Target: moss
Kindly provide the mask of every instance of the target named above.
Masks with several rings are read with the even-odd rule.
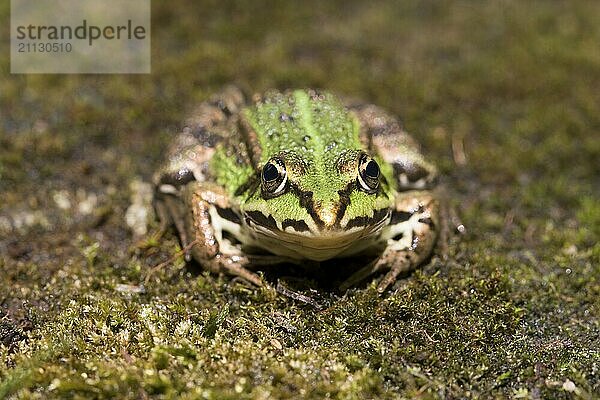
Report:
[[[599,376],[600,216],[598,183],[600,59],[598,53],[600,7],[596,3],[448,2],[306,2],[301,8],[296,2],[208,2],[193,8],[181,1],[153,2],[153,72],[150,76],[8,75],[9,58],[0,58],[0,166],[0,360],[0,397],[29,398],[312,398],[595,398],[600,396]],[[124,222],[132,180],[150,180],[168,141],[192,105],[230,81],[254,90],[314,86],[377,103],[400,115],[407,130],[415,134],[442,173],[449,203],[458,210],[468,233],[450,241],[448,261],[435,256],[426,266],[399,281],[386,296],[378,296],[371,282],[342,294],[326,288],[333,272],[308,278],[293,269],[281,273],[302,301],[203,272],[179,258],[153,270],[181,250],[171,231],[160,240],[134,238]],[[8,55],[8,30],[0,30],[1,48]],[[92,197],[96,205],[91,213],[78,206]],[[9,20],[8,5],[0,7],[2,19]]]

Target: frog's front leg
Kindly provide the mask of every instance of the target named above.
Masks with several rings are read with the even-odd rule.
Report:
[[[376,270],[379,266],[390,269],[379,284],[377,288],[379,292],[385,291],[390,285],[394,283],[400,274],[415,268],[430,256],[435,245],[439,227],[439,204],[432,192],[425,191],[421,192],[409,192],[404,196],[399,196],[396,200],[396,209],[392,214],[392,222],[387,233],[388,244],[386,249],[375,265]],[[399,219],[394,224],[394,218]]]
[[[263,280],[255,273],[247,269],[252,261],[234,246],[225,243],[222,236],[223,224],[229,223],[235,227],[237,217],[231,207],[228,197],[219,186],[205,182],[192,181],[181,187],[178,194],[164,194],[159,197],[159,201],[164,207],[170,219],[175,225],[178,231],[182,245],[186,250],[186,259],[192,257],[205,268],[214,273],[225,273],[229,275],[238,276],[257,286],[265,286]],[[220,214],[226,216],[221,218]]]
[[[430,256],[436,241],[439,228],[439,203],[430,191],[416,192],[412,191],[399,194],[395,202],[395,207],[392,213],[390,224],[382,233],[382,239],[386,241],[386,247],[381,256],[371,263],[355,273],[343,283],[340,288],[344,290],[365,279],[376,272],[388,270],[388,272],[378,284],[377,289],[380,293],[385,291],[394,282],[401,273],[409,271],[415,268]]]

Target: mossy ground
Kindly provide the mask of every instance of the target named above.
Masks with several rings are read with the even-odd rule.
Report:
[[[9,1],[0,4],[1,32],[0,73],[0,302],[0,398],[171,398],[179,395],[185,398],[459,398],[482,397],[545,398],[593,398],[599,396],[600,196],[600,4],[593,2],[410,2],[356,2],[207,1],[202,4],[154,1],[152,26],[153,74],[140,76],[44,75],[10,75],[8,53]],[[223,277],[205,275],[179,260],[154,272],[144,285],[149,269],[173,256],[179,245],[171,232],[155,245],[140,249],[124,221],[134,180],[149,181],[168,140],[192,105],[231,81],[256,91],[271,87],[321,87],[378,104],[398,114],[445,176],[449,199],[467,227],[467,235],[450,241],[450,262],[438,259],[402,280],[385,296],[377,296],[372,285],[342,294],[321,289],[304,293],[318,298],[321,308]],[[146,292],[134,292],[143,283]]]

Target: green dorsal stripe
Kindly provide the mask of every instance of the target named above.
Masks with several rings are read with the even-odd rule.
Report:
[[[322,139],[322,134],[316,131],[315,127],[313,124],[313,113],[311,101],[306,91],[302,90],[297,90],[293,92],[296,105],[300,115],[299,122],[302,128],[311,138],[313,144],[312,147],[314,151],[314,158],[319,164],[319,168],[323,168],[322,161],[323,161],[322,156],[324,152],[325,144]]]

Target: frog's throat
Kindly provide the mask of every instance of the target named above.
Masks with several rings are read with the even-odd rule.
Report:
[[[284,220],[279,225],[272,216],[268,217],[258,211],[246,213],[242,216],[230,209],[224,209],[214,206],[210,210],[210,214],[219,242],[223,242],[223,232],[227,232],[245,245],[263,249],[273,254],[299,259],[308,259],[318,261],[360,253],[380,240],[381,234],[392,218],[388,209],[375,212],[372,217],[358,217],[362,220],[354,219],[349,221],[345,228],[334,228],[319,230],[311,223],[312,229],[303,221]]]
[[[378,239],[380,233],[389,221],[389,215],[368,225],[355,226],[341,230],[327,229],[319,231],[307,231],[297,232],[292,226],[288,226],[283,230],[259,224],[247,219],[246,222],[252,237],[255,246],[262,248],[274,254],[294,258],[321,261],[336,257],[346,256],[358,253],[370,246]]]

